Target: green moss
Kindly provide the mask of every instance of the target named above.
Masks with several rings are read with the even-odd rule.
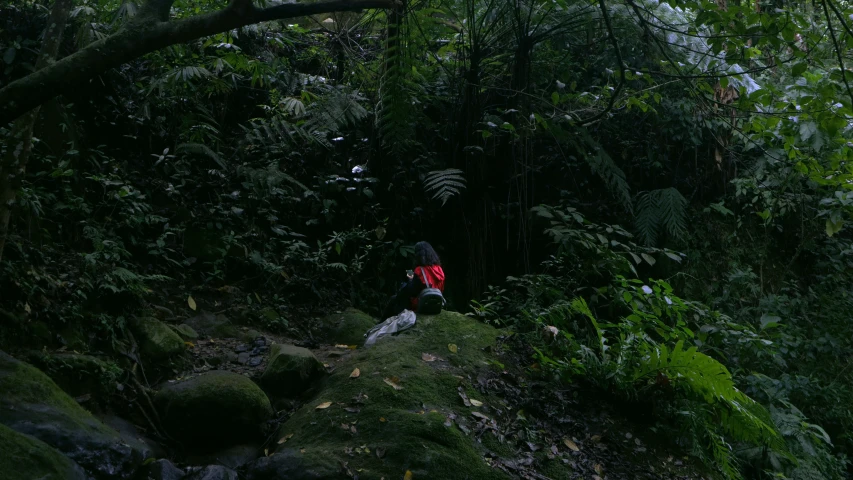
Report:
[[[352,345],[362,345],[364,341],[364,334],[378,322],[374,319],[362,311],[353,308],[349,308],[339,314],[335,314],[325,317],[321,323],[324,329],[328,333],[326,338],[330,343]]]
[[[261,377],[261,382],[267,390],[277,395],[290,396],[296,396],[302,394],[310,385],[314,381],[322,377],[325,369],[310,350],[292,345],[274,344],[270,350],[270,360]]]
[[[11,480],[30,480],[34,479],[51,480],[68,480],[85,479],[86,477],[81,468],[66,457],[42,442],[32,437],[18,433],[0,424],[0,470],[4,479]]]
[[[296,413],[279,431],[280,436],[293,435],[286,446],[305,448],[306,454],[327,458],[331,456],[350,463],[351,468],[360,470],[360,479],[396,478],[409,469],[417,478],[503,479],[505,475],[489,466],[483,458],[485,449],[447,420],[450,415],[467,416],[474,410],[462,404],[457,388],[466,384],[463,375],[488,364],[489,354],[482,349],[493,345],[500,331],[456,313],[444,312],[436,316],[420,316],[415,327],[396,336],[382,339],[369,349],[356,351],[336,366],[336,372],[325,380],[320,394]],[[421,359],[424,352],[441,357],[444,361],[426,362]],[[314,407],[324,402],[333,402],[332,406],[319,410]],[[350,374],[355,367],[360,369],[360,377],[352,379]],[[385,382],[386,377],[402,388],[398,390]],[[457,345],[457,353],[450,353],[448,343]],[[352,399],[360,394],[364,403],[354,403]],[[385,453],[381,459],[376,454],[377,447]],[[371,452],[356,451],[365,445]],[[355,426],[355,433],[341,425]]]
[[[163,362],[181,354],[185,351],[185,345],[183,340],[166,324],[152,317],[135,318],[131,323],[130,326],[140,347],[142,353],[146,359],[155,362]]]
[[[0,351],[0,402],[11,405],[28,404],[36,404],[51,407],[60,412],[72,423],[81,430],[90,431],[95,430],[100,433],[116,435],[113,431],[99,422],[94,421],[94,417],[62,390],[47,375],[31,365],[19,361]]]
[[[263,426],[273,413],[269,400],[263,391],[247,377],[234,373],[222,371],[212,371],[182,382],[171,385],[158,392],[154,400],[160,412],[164,426],[170,434],[190,447],[215,447],[256,440],[262,432]]]

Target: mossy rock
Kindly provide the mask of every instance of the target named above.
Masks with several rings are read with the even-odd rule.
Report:
[[[106,397],[114,392],[117,381],[122,372],[120,367],[112,361],[100,359],[94,356],[69,353],[55,353],[51,354],[38,351],[29,354],[26,359],[45,373],[64,391],[73,397],[77,397],[87,394],[92,394],[99,398]]]
[[[271,417],[273,412],[268,397],[256,384],[246,377],[235,373],[223,371],[213,371],[167,386],[156,395],[154,401],[159,411],[165,430],[189,449],[201,451],[257,440],[262,434],[265,422]]]
[[[98,478],[130,478],[148,455],[151,449],[140,442],[122,435],[100,422],[65,393],[45,374],[33,366],[16,359],[0,351],[0,423],[20,433],[31,435],[63,453]]]
[[[145,360],[159,364],[166,362],[184,353],[186,347],[182,338],[166,324],[152,317],[134,318],[130,323],[131,330],[135,336]]]
[[[359,310],[353,308],[349,308],[341,313],[330,315],[324,318],[321,324],[328,333],[325,337],[329,343],[351,345],[362,345],[365,339],[364,336],[366,332],[376,325],[377,321],[367,314]]]
[[[173,330],[183,339],[189,341],[193,340],[197,340],[199,337],[198,333],[190,326],[186,324],[179,324],[181,325],[172,326]]]
[[[275,470],[271,465],[277,462],[278,471],[287,472],[294,462],[301,462],[299,469],[317,472],[311,479],[339,479],[339,470],[331,469],[338,461],[347,462],[351,471],[358,471],[360,479],[401,478],[408,469],[415,478],[485,480],[506,479],[505,473],[489,466],[484,459],[485,448],[457,427],[453,415],[473,423],[472,412],[480,411],[487,415],[489,402],[482,408],[465,407],[459,397],[458,387],[466,385],[465,377],[481,368],[488,368],[493,357],[489,352],[500,334],[499,330],[457,313],[445,312],[435,316],[420,315],[415,326],[395,336],[383,338],[370,348],[356,351],[341,360],[334,372],[323,383],[319,394],[299,410],[280,427],[277,438],[289,437],[274,455],[254,462],[246,474],[251,479],[277,478],[268,472]],[[441,358],[428,363],[422,359],[424,352]],[[357,378],[350,378],[355,367],[361,372]],[[300,447],[296,454],[291,450],[294,446]],[[455,346],[455,353],[448,349],[451,344]],[[341,425],[355,426],[344,430]],[[376,449],[384,453],[380,459]]]
[[[86,475],[82,468],[68,458],[44,443],[30,436],[21,434],[1,424],[0,426],[0,472],[5,480],[86,480]]]
[[[309,349],[283,344],[273,344],[270,349],[270,359],[260,379],[261,383],[267,391],[275,395],[287,397],[295,397],[305,392],[313,382],[321,378],[325,372],[324,367]]]

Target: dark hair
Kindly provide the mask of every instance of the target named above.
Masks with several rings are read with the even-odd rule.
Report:
[[[428,242],[422,241],[416,244],[414,248],[415,258],[415,266],[422,266],[441,265],[440,259],[439,257],[431,245]]]

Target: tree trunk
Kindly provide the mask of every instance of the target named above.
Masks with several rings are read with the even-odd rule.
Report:
[[[37,106],[17,120],[14,124],[6,146],[6,152],[0,160],[0,261],[2,261],[4,249],[8,236],[12,208],[15,204],[17,191],[20,187],[32,149],[33,132],[41,106]],[[36,71],[43,69],[55,61],[73,3],[73,0],[56,0],[48,20],[43,42],[35,67]]]

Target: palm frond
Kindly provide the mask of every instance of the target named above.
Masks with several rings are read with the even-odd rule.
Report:
[[[451,198],[460,194],[466,187],[466,181],[462,170],[450,168],[451,169],[440,170],[429,172],[424,179],[424,189],[431,194],[433,200],[441,200],[443,206]]]

